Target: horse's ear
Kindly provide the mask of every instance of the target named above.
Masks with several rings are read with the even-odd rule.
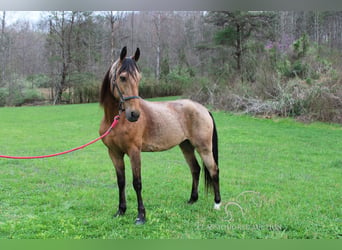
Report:
[[[121,61],[126,57],[127,51],[127,47],[126,46],[122,48],[120,55],[120,59]]]
[[[141,49],[137,48],[135,53],[133,57],[131,58],[137,62],[139,60],[140,54],[140,50]]]

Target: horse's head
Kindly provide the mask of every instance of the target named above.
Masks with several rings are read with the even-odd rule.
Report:
[[[140,52],[138,47],[135,53],[132,57],[126,57],[127,52],[127,48],[125,47],[121,50],[120,57],[113,65],[110,70],[109,78],[112,84],[110,85],[111,93],[113,93],[115,99],[120,100],[119,110],[125,111],[126,119],[131,122],[134,122],[138,120],[140,115],[139,96],[139,83],[141,79],[140,71],[136,63],[139,60]]]

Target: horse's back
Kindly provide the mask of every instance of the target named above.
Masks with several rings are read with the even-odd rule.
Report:
[[[164,113],[165,115],[169,115],[172,114],[177,116],[183,114],[200,117],[203,116],[207,116],[208,111],[204,106],[197,102],[193,101],[189,99],[178,99],[180,100],[168,101],[156,102],[152,102],[144,100],[141,100],[143,105],[144,106],[148,107],[149,110],[153,112]]]

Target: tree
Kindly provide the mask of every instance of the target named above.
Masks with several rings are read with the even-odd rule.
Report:
[[[156,58],[156,66],[155,71],[156,79],[159,80],[160,80],[160,71],[161,53],[161,31],[162,19],[164,19],[162,16],[161,12],[158,12],[153,15],[153,21],[154,33],[153,33],[155,37],[154,42],[155,40]]]
[[[108,15],[107,16],[109,20],[110,24],[111,32],[111,61],[113,64],[116,59],[115,56],[115,47],[116,43],[115,39],[116,37],[115,33],[118,28],[119,25],[118,22],[120,19],[121,18],[117,15],[115,15],[113,11],[110,11]]]
[[[210,12],[207,17],[207,22],[211,23],[222,28],[215,34],[214,39],[215,43],[221,45],[231,47],[235,50],[233,55],[236,62],[236,68],[239,73],[241,73],[243,57],[244,52],[249,49],[247,42],[253,35],[255,39],[259,39],[271,36],[272,35],[272,31],[271,27],[274,20],[274,16],[272,12],[265,12],[227,11],[222,11],[218,12]]]
[[[69,72],[69,68],[71,63],[71,40],[73,29],[74,22],[75,18],[75,12],[58,11],[54,12],[51,12],[49,18],[49,28],[48,49],[51,50],[50,57],[50,61],[52,70],[57,69],[56,73],[60,76],[59,80],[55,82],[54,89],[55,89],[54,96],[53,104],[60,104],[62,100],[62,93],[66,90],[67,86],[67,77]]]
[[[54,85],[54,91],[55,89],[53,104],[59,104],[62,100],[62,95],[65,90],[69,88],[71,95],[71,89],[74,85],[83,83],[84,77],[79,74],[87,73],[95,68],[98,51],[95,49],[96,45],[96,29],[93,20],[92,12],[68,11],[61,11],[59,12],[51,12],[49,18],[49,35],[47,41],[47,49],[49,52],[51,73],[59,78]]]
[[[7,36],[5,32],[6,22],[6,11],[3,11],[2,14],[1,25],[0,44],[1,42],[0,49],[1,70],[0,75],[0,87],[4,85],[6,77],[5,78],[6,71],[7,57],[8,45],[8,41]]]

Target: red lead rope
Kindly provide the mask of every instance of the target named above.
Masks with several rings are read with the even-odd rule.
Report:
[[[112,129],[113,128],[117,125],[118,122],[120,117],[115,115],[113,123],[111,125],[105,133],[99,137],[83,145],[66,151],[48,155],[38,156],[12,156],[0,155],[0,158],[17,159],[33,159],[46,158],[53,157],[65,154],[82,149],[94,143],[108,135]]]

